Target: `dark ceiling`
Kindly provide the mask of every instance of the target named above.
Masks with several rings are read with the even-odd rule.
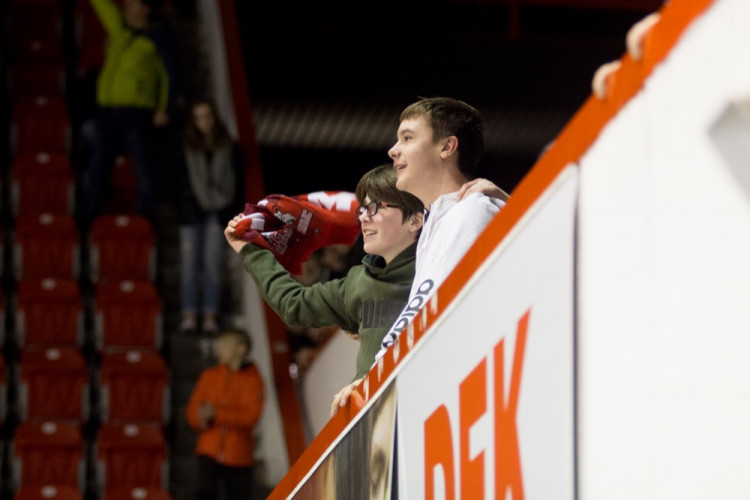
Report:
[[[543,0],[356,2],[308,2],[302,5],[238,0],[236,5],[259,139],[267,191],[291,194],[317,189],[353,189],[361,173],[387,159],[386,151],[396,129],[399,110],[420,96],[447,95],[465,100],[482,111],[488,124],[488,151],[481,164],[482,173],[510,191],[533,164],[538,154],[589,96],[591,78],[598,65],[622,56],[627,28],[660,5],[662,0]],[[368,131],[355,136],[345,133],[360,125]],[[341,126],[321,125],[340,115]]]

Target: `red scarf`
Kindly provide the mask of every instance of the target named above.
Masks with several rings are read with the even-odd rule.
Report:
[[[359,205],[354,193],[342,191],[319,191],[298,196],[270,195],[255,204],[247,203],[242,218],[235,228],[235,235],[273,252],[280,264],[292,274],[297,275],[302,274],[302,263],[308,259],[315,250],[334,244],[353,244],[360,232],[360,225],[355,213]]]

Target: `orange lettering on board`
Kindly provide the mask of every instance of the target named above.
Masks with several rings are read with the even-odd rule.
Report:
[[[484,452],[479,453],[474,459],[470,459],[470,430],[472,426],[487,410],[487,391],[486,387],[487,365],[485,357],[477,366],[462,382],[459,389],[460,443],[461,498],[465,499],[476,498],[484,498]]]
[[[517,424],[516,420],[529,318],[532,310],[528,309],[518,322],[508,395],[505,394],[505,379],[504,338],[493,349],[494,367],[492,371],[494,378],[494,425],[495,499],[504,500],[509,489],[513,500],[524,500],[524,495]],[[462,381],[459,388],[459,417],[460,489],[462,499],[484,498],[484,452],[480,452],[476,457],[470,459],[470,429],[487,410],[487,358],[485,357]],[[451,500],[455,498],[455,471],[453,457],[453,436],[450,416],[446,404],[441,404],[424,422],[425,453],[424,458],[425,499],[435,499],[435,473],[437,465],[443,469],[445,498]]]
[[[510,489],[513,500],[523,500],[524,496],[516,417],[522,372],[523,362],[530,310],[523,315],[518,324],[509,393],[506,403],[504,377],[504,340],[500,341],[494,349],[495,368],[495,402],[495,498],[505,500],[507,489]]]
[[[439,464],[442,468],[445,481],[445,500],[451,500],[455,497],[453,451],[450,419],[446,405],[440,405],[428,418],[424,423],[425,441],[425,498],[429,500],[434,499],[434,475],[435,469]]]

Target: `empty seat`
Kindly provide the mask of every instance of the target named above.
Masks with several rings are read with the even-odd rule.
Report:
[[[79,277],[80,245],[80,237],[75,221],[71,215],[45,213],[38,215],[22,215],[17,218],[13,238],[13,245],[14,273],[17,280],[33,278],[46,278],[73,279]]]
[[[51,420],[77,422],[87,421],[90,412],[88,373],[81,351],[71,348],[51,348],[27,347],[21,353],[20,363],[19,408],[20,418],[25,421],[42,420]]]
[[[131,158],[126,155],[118,155],[115,160],[115,164],[110,179],[110,186],[111,194],[105,202],[104,209],[104,213],[117,214],[136,213],[137,187],[137,179],[134,172]]]
[[[96,345],[99,350],[130,348],[144,348],[159,349],[162,344],[162,309],[161,300],[155,286],[149,282],[135,282],[126,280],[117,283],[109,282],[97,284],[95,295],[95,325]]]
[[[11,119],[11,148],[16,155],[26,152],[34,153],[39,151],[69,153],[71,141],[71,131],[70,118],[66,103],[61,95],[32,95],[15,99]]]
[[[90,241],[90,257],[91,279],[93,283],[108,281],[118,282],[122,280],[145,281],[154,281],[156,266],[156,252],[154,232],[150,222],[146,218],[135,215],[103,215],[96,218],[91,228]]]
[[[122,487],[106,493],[103,500],[172,500],[171,495],[165,490],[160,488],[146,487]]]
[[[151,424],[103,424],[98,433],[96,445],[96,463],[99,494],[125,487],[136,487],[143,488],[150,487],[167,489],[168,476],[167,446],[160,426]]]
[[[46,278],[44,279],[26,279],[18,283],[15,308],[15,323],[16,341],[19,346],[64,347],[82,347],[84,342],[84,311],[79,284],[72,280]]]
[[[74,488],[83,488],[85,484],[85,476],[84,445],[80,430],[77,426],[62,422],[47,421],[43,422],[23,422],[17,427],[13,439],[13,450],[12,455],[14,480],[17,486],[54,484],[68,486]]]
[[[47,40],[59,43],[62,39],[63,18],[60,0],[54,1],[50,0],[42,1],[16,1],[9,2],[6,15],[9,40],[38,39]]]
[[[53,63],[58,65],[63,63],[63,57],[61,44],[58,41],[41,38],[22,38],[11,41],[11,56],[14,63],[31,62],[37,64],[44,64]]]
[[[101,362],[101,417],[103,422],[135,422],[142,421],[156,423],[165,423],[169,417],[169,401],[168,372],[165,362],[159,353],[152,351],[128,350],[130,351],[104,353]]]
[[[77,489],[69,486],[48,484],[46,485],[34,485],[22,486],[16,493],[13,498],[15,500],[45,500],[49,499],[58,500],[83,500],[83,496]]]
[[[75,187],[74,173],[68,155],[62,153],[34,152],[26,152],[18,155],[13,162],[11,169],[11,205],[14,216],[23,215],[37,215],[43,213],[63,213],[72,215],[74,211]]]
[[[12,65],[8,68],[9,86],[12,95],[16,97],[24,95],[35,94],[63,95],[65,90],[66,76],[66,72],[65,67],[61,60],[52,60],[50,61],[32,61]]]

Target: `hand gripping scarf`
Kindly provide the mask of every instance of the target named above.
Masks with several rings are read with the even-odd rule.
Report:
[[[354,193],[342,191],[320,191],[296,196],[270,195],[255,204],[247,203],[242,218],[235,228],[235,235],[273,252],[280,264],[292,274],[297,275],[302,274],[302,263],[308,259],[315,250],[334,244],[353,244],[361,230],[356,213],[359,204]]]

